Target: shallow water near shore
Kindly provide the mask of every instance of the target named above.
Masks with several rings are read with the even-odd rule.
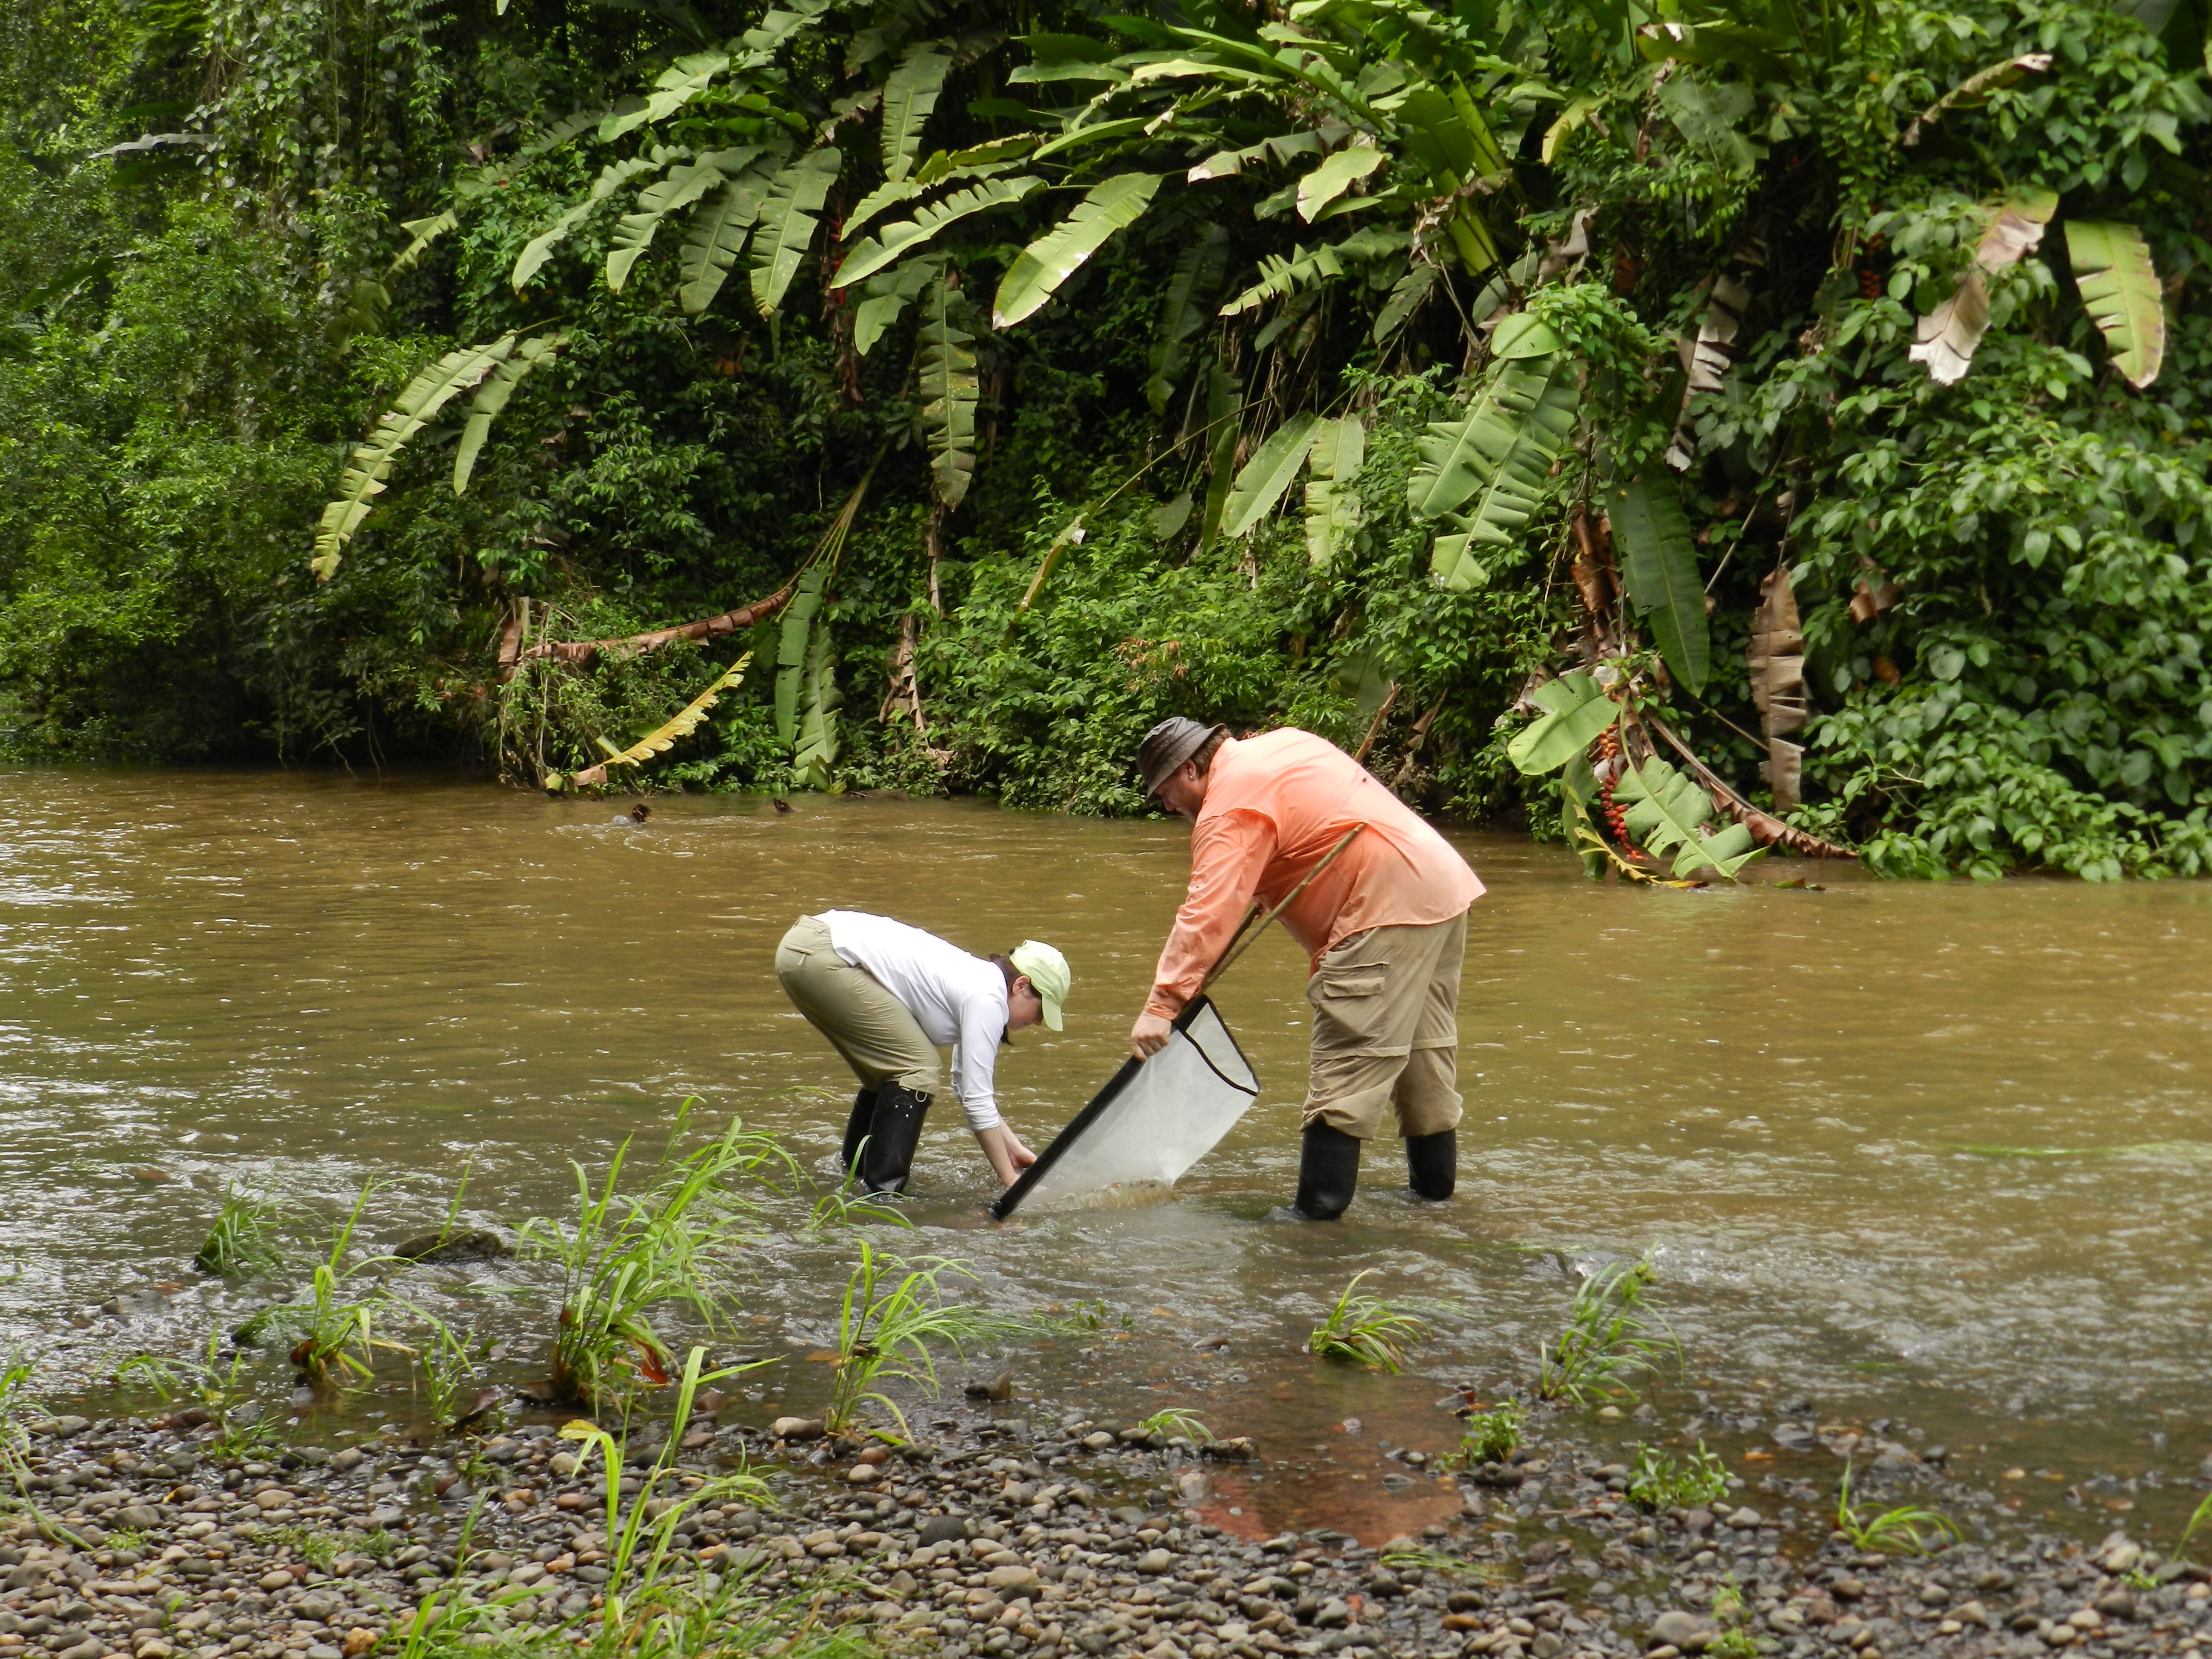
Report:
[[[1103,1316],[1006,1354],[1018,1397],[1107,1418],[1183,1404],[1269,1452],[1263,1471],[1219,1477],[1215,1503],[1254,1528],[1328,1522],[1380,1532],[1457,1499],[1378,1450],[1451,1445],[1447,1392],[1526,1380],[1571,1297],[1576,1262],[1649,1252],[1688,1365],[1655,1392],[1663,1422],[1601,1432],[1680,1436],[1685,1418],[1741,1469],[1832,1481],[1835,1457],[1775,1443],[1784,1414],[1947,1445],[1955,1475],[1990,1485],[2028,1521],[2172,1535],[2212,1440],[2211,1206],[2212,887],[1881,884],[1847,866],[1774,864],[1743,890],[1654,894],[1588,883],[1564,850],[1480,832],[1454,836],[1490,887],[1472,925],[1462,1008],[1462,1188],[1448,1207],[1410,1203],[1392,1143],[1371,1147],[1362,1198],[1340,1227],[1286,1221],[1304,1071],[1304,959],[1279,935],[1250,953],[1217,997],[1263,1083],[1246,1121],[1161,1205],[988,1224],[988,1173],[948,1103],[933,1115],[899,1249],[973,1262],[988,1299],[1012,1310],[1103,1302]],[[269,1300],[269,1285],[225,1290],[188,1265],[228,1180],[271,1184],[337,1211],[368,1176],[391,1182],[370,1212],[385,1241],[441,1216],[465,1163],[470,1216],[507,1226],[571,1202],[573,1157],[596,1172],[623,1135],[663,1130],[687,1095],[704,1124],[741,1113],[827,1179],[850,1091],[836,1058],[781,999],[769,964],[791,918],[834,905],[890,912],[981,951],[1044,937],[1074,963],[1067,1031],[1023,1034],[999,1065],[1006,1114],[1038,1146],[1113,1072],[1187,869],[1183,827],[1019,816],[975,802],[660,798],[641,829],[611,823],[618,803],[546,800],[458,779],[41,770],[0,774],[0,1183],[9,1228],[0,1340],[44,1353],[44,1384],[88,1386],[137,1348],[185,1349]],[[772,1207],[740,1346],[792,1357],[754,1381],[763,1407],[818,1407],[843,1247],[788,1230],[799,1201]],[[1306,1359],[1297,1345],[1346,1278],[1366,1267],[1372,1291],[1449,1304],[1408,1378],[1371,1378]],[[430,1275],[503,1339],[506,1373],[529,1376],[546,1321],[519,1269]]]

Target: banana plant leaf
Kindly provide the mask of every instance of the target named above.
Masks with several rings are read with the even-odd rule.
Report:
[[[2150,252],[2139,228],[2124,222],[2069,220],[2064,226],[2069,261],[2085,308],[2104,337],[2116,368],[2129,383],[2139,389],[2147,388],[2160,374],[2165,346],[2166,325],[2160,289]]]
[[[1673,480],[1643,478],[1615,491],[1610,516],[1613,532],[1622,550],[1626,596],[1649,625],[1670,671],[1692,695],[1701,695],[1710,676],[1710,635],[1694,540]]]
[[[777,667],[775,690],[775,720],[779,738],[787,744],[797,744],[800,733],[800,696],[814,620],[820,609],[829,574],[828,561],[817,561],[800,578],[795,596],[782,617],[777,651]]]
[[[1732,823],[1709,836],[1704,828],[1715,814],[1711,798],[1695,780],[1656,757],[1627,769],[1614,785],[1614,802],[1625,805],[1624,820],[1631,832],[1655,855],[1674,854],[1672,874],[1678,878],[1698,877],[1707,872],[1734,882],[1740,869],[1765,853],[1745,825]]]
[[[1589,675],[1575,671],[1537,688],[1532,696],[1546,712],[1507,743],[1507,757],[1523,775],[1537,775],[1559,769],[1575,760],[1619,718],[1619,708]]]

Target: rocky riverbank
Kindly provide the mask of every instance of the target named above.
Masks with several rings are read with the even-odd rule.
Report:
[[[753,1607],[801,1609],[807,1626],[866,1635],[889,1652],[1210,1659],[1285,1653],[1565,1659],[1569,1656],[1815,1656],[2140,1654],[2212,1650],[2212,1585],[2203,1567],[2157,1559],[2117,1534],[2093,1550],[2054,1539],[1960,1544],[1923,1559],[1864,1553],[1830,1531],[1819,1503],[1645,1510],[1626,1499],[1628,1470],[1554,1438],[1463,1478],[1459,1514],[1410,1536],[1364,1543],[1328,1530],[1249,1538],[1207,1494],[1209,1462],[1194,1448],[1104,1425],[942,1419],[910,1449],[829,1440],[797,1419],[756,1428],[705,1416],[672,1449],[652,1425],[628,1442],[631,1469],[672,1458],[675,1493],[745,1463],[767,1478],[775,1502],[682,1510],[672,1540],[707,1586],[745,1584]],[[550,1420],[431,1444],[295,1448],[219,1458],[204,1413],[167,1420],[53,1419],[33,1428],[24,1510],[0,1525],[0,1652],[57,1659],[345,1659],[398,1648],[418,1608],[507,1602],[473,1624],[477,1645],[539,1635],[589,1640],[611,1584],[604,1482]]]

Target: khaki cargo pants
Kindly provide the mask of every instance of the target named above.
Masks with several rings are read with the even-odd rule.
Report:
[[[1346,938],[1323,954],[1305,992],[1315,1013],[1304,1124],[1322,1121],[1363,1140],[1382,1133],[1385,1108],[1395,1115],[1397,1134],[1412,1139],[1455,1127],[1462,1115],[1462,1097],[1456,1088],[1456,1010],[1466,937],[1466,914],[1449,921],[1432,925],[1382,927]]]
[[[939,1087],[940,1065],[938,1053],[910,1012],[882,984],[861,968],[847,963],[836,952],[829,927],[817,917],[803,916],[783,936],[775,956],[775,970],[779,982],[795,1007],[837,1049],[866,1088],[875,1089],[891,1082],[918,1095],[933,1096]]]

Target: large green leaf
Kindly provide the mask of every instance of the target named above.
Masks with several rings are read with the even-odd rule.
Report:
[[[1364,463],[1366,435],[1364,422],[1357,414],[1321,422],[1316,428],[1308,457],[1312,478],[1304,487],[1305,527],[1310,566],[1316,569],[1325,568],[1333,561],[1344,539],[1361,521],[1361,501],[1351,482]]]
[[[1644,478],[1612,491],[1610,520],[1614,538],[1621,554],[1626,591],[1632,604],[1648,623],[1670,671],[1692,695],[1702,695],[1710,673],[1709,628],[1693,536],[1680,502],[1679,489],[1671,478]]]
[[[1458,191],[1477,170],[1478,139],[1463,124],[1447,94],[1435,87],[1419,87],[1406,94],[1399,108],[1399,142],[1402,150],[1426,178],[1433,194]]]
[[[599,138],[605,143],[640,126],[663,120],[691,100],[729,66],[730,58],[721,52],[706,52],[678,58],[657,78],[654,90],[640,107],[625,112],[608,114],[599,125]]]
[[[1243,403],[1239,385],[1234,376],[1218,361],[1209,365],[1204,438],[1210,476],[1200,521],[1200,546],[1209,545],[1218,532],[1232,482],[1234,459],[1240,441]]]
[[[923,130],[938,101],[953,60],[933,42],[909,46],[890,74],[884,88],[881,126],[883,160],[886,178],[893,182],[906,179],[920,153]]]
[[[925,299],[917,371],[924,425],[932,453],[933,491],[947,511],[958,507],[964,497],[975,467],[975,438],[978,384],[972,336],[959,325],[958,314],[963,303],[949,272],[933,283]]]
[[[458,212],[449,209],[435,215],[403,222],[401,228],[410,233],[411,240],[390,264],[386,273],[387,279],[414,267],[426,250],[440,238],[457,227],[459,222]]]
[[[1360,230],[1340,243],[1309,250],[1296,246],[1289,256],[1268,255],[1260,261],[1260,280],[1223,305],[1218,314],[1224,317],[1237,315],[1274,300],[1344,276],[1348,264],[1373,261],[1406,248],[1411,239],[1407,232],[1377,228]]]
[[[1299,218],[1310,223],[1355,183],[1386,163],[1389,156],[1381,149],[1365,145],[1352,145],[1326,156],[1320,165],[1300,179],[1297,192],[1297,210]]]
[[[793,770],[796,781],[804,787],[817,790],[828,789],[841,744],[837,712],[843,701],[835,679],[836,660],[829,629],[817,626],[810,642],[798,696],[798,724],[793,746]]]
[[[929,242],[945,227],[972,215],[1018,202],[1045,182],[1033,175],[987,181],[922,207],[912,219],[890,222],[883,228],[879,237],[864,240],[854,247],[836,274],[830,286],[840,289],[872,274]]]
[[[1498,362],[1469,414],[1462,422],[1431,424],[1418,446],[1421,461],[1408,485],[1413,507],[1423,517],[1435,518],[1468,509],[1461,532],[1439,538],[1432,555],[1432,574],[1439,584],[1452,591],[1467,592],[1488,580],[1479,553],[1516,549],[1542,495],[1553,464],[1573,430],[1577,394],[1573,360],[1562,354]]]
[[[1626,770],[1614,784],[1614,800],[1625,807],[1624,820],[1630,832],[1654,854],[1674,854],[1672,872],[1678,878],[1698,878],[1709,872],[1733,882],[1740,868],[1764,854],[1746,826],[1732,823],[1709,836],[1703,830],[1714,813],[1711,797],[1692,778],[1655,757]]]
[[[365,519],[401,450],[420,433],[435,414],[458,395],[474,387],[514,352],[518,337],[510,333],[489,344],[458,349],[445,355],[411,380],[364,442],[353,448],[334,499],[326,504],[319,522],[310,567],[319,580],[328,580],[339,565],[344,547]]]
[[[888,208],[920,196],[928,186],[913,177],[902,179],[884,182],[871,191],[847,214],[840,227],[840,236],[848,239],[857,234],[863,227]]]
[[[853,344],[857,355],[865,357],[884,332],[942,271],[945,262],[941,254],[921,257],[867,279],[854,314]]]
[[[795,276],[818,222],[817,216],[839,171],[842,154],[832,145],[813,150],[775,175],[760,207],[758,222],[750,249],[751,289],[755,303],[763,318],[773,314]]]
[[[1161,182],[1161,174],[1130,173],[1115,175],[1091,189],[1065,221],[1022,250],[1005,275],[993,305],[993,325],[1002,329],[1024,320],[1048,301],[1067,278],[1115,234],[1143,216]]]
[[[679,255],[679,301],[687,315],[699,315],[713,303],[740,254],[769,187],[770,174],[756,167],[712,193],[694,216]]]
[[[1573,434],[1579,394],[1573,360],[1561,356],[1526,360],[1532,365],[1548,365],[1551,370],[1528,410],[1512,447],[1468,509],[1469,555],[1478,549],[1504,550],[1517,549],[1540,500],[1554,463]]]
[[[779,633],[775,692],[775,719],[779,738],[787,744],[796,744],[800,731],[799,708],[803,680],[808,662],[812,625],[822,605],[830,567],[826,560],[817,560],[799,577],[793,597],[781,617]]]
[[[2148,387],[2160,374],[2165,346],[2166,325],[2160,289],[2148,245],[2137,227],[2124,222],[2068,220],[2064,223],[2069,262],[2086,309],[2105,338],[2115,365],[2124,378],[2138,389]]]
[[[1212,300],[1225,277],[1231,239],[1226,227],[1216,222],[1179,254],[1163,298],[1158,331],[1149,356],[1150,373],[1145,390],[1156,416],[1163,414],[1188,363],[1191,342],[1203,331],[1209,319]]]
[[[1372,326],[1371,339],[1377,346],[1385,343],[1428,298],[1440,273],[1435,265],[1418,263],[1400,277]]]
[[[1485,384],[1466,414],[1457,421],[1429,423],[1416,446],[1419,461],[1408,482],[1408,501],[1417,515],[1432,520],[1456,511],[1476,493],[1510,450],[1519,425],[1550,376],[1548,358],[1502,364]]]
[[[1293,416],[1268,436],[1237,473],[1223,509],[1220,533],[1235,538],[1254,530],[1273,509],[1304,463],[1319,417],[1310,412]]]
[[[566,334],[523,338],[510,358],[498,363],[471,399],[456,449],[453,474],[453,489],[457,496],[465,492],[474,465],[493,423],[506,406],[519,383],[532,371],[546,365],[564,343]]]
[[[1507,742],[1507,758],[1524,775],[1538,775],[1558,769],[1579,756],[1619,718],[1620,709],[1590,676],[1577,670],[1538,687],[1532,696],[1545,713]]]
[[[523,247],[510,274],[510,285],[519,294],[549,259],[554,248],[588,217],[592,210],[628,181],[646,172],[658,170],[662,161],[641,155],[606,165],[585,200],[569,207]]]
[[[639,192],[636,210],[619,220],[606,262],[605,277],[609,289],[620,292],[635,263],[649,246],[663,221],[671,214],[690,206],[747,167],[761,152],[757,146],[713,153],[674,169]]]

